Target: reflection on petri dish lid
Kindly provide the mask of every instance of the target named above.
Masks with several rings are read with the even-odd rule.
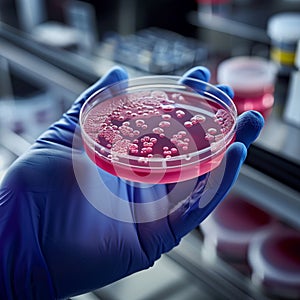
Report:
[[[236,123],[236,109],[231,99],[219,89],[207,83],[191,78],[185,78],[184,83],[179,77],[171,76],[154,76],[152,77],[143,77],[117,83],[97,92],[88,99],[81,111],[80,120],[85,148],[88,155],[99,167],[112,174],[128,180],[146,183],[168,183],[181,181],[193,178],[208,172],[217,167],[220,163],[227,146],[234,140]]]
[[[256,234],[249,248],[249,252],[248,257],[253,273],[252,277],[254,282],[260,285],[265,291],[278,297],[283,297],[287,299],[300,299],[300,231],[288,228],[282,226],[278,226],[262,233]]]
[[[248,246],[254,234],[272,226],[277,222],[275,220],[271,215],[250,203],[247,199],[242,196],[232,194],[224,200],[206,220],[201,223],[201,228],[204,234],[204,241],[209,244],[214,244],[217,253],[221,256],[230,260],[244,262],[246,263]]]

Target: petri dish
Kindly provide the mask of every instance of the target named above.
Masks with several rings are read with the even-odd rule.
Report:
[[[248,271],[247,251],[253,237],[256,233],[264,231],[274,226],[278,223],[273,216],[250,202],[251,200],[242,195],[236,194],[231,194],[222,202],[208,218],[201,223],[200,227],[204,235],[204,244],[206,248],[213,251],[228,262],[236,264],[242,270]]]
[[[96,92],[86,101],[81,110],[80,117],[80,123],[83,140],[86,152],[90,159],[100,168],[110,173],[126,180],[145,183],[171,183],[188,180],[209,172],[219,166],[227,147],[234,141],[235,137],[237,112],[234,104],[230,97],[219,89],[211,84],[192,78],[185,78],[174,76],[145,76],[115,83]]]
[[[255,235],[249,247],[248,257],[252,272],[252,279],[254,283],[261,287],[266,294],[274,296],[278,299],[300,299],[300,234],[299,230],[282,226],[278,226],[263,232]]]

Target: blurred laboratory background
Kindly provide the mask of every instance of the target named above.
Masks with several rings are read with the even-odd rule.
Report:
[[[133,275],[96,291],[73,298],[85,300],[103,299],[108,300],[193,300],[300,299],[300,17],[300,0],[113,0],[107,1],[85,0],[0,0],[0,181],[12,162],[26,151],[36,138],[69,107],[79,94],[100,77],[111,67],[117,64],[126,67],[131,77],[154,74],[181,74],[193,66],[202,65],[208,67],[212,74],[211,83],[229,83],[236,93],[234,98],[239,114],[250,109],[256,109],[264,115],[266,124],[258,140],[250,147],[247,159],[233,190],[222,204],[176,248],[163,256],[152,268]]]

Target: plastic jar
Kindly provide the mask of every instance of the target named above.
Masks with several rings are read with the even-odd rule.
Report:
[[[276,79],[277,69],[276,65],[272,61],[259,57],[239,56],[230,58],[220,63],[217,69],[217,81],[221,84],[228,84],[234,91],[234,96],[233,100],[237,108],[238,114],[240,114],[248,110],[258,110],[265,118],[268,117],[272,109],[274,102],[274,83]]]
[[[288,75],[294,67],[295,63],[295,54],[298,40],[300,39],[300,13],[294,12],[286,12],[273,15],[268,21],[267,30],[268,35],[271,39],[271,51],[270,55],[272,60],[277,63],[280,67],[280,73],[283,74]]]
[[[249,247],[249,251],[248,255],[249,263],[252,269],[252,279],[254,283],[259,285],[265,293],[280,299],[300,299],[300,232],[289,228],[278,226],[262,233],[255,235]]]

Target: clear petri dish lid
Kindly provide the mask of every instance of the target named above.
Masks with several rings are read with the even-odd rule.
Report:
[[[82,134],[86,149],[90,157],[98,166],[115,175],[142,182],[152,174],[153,178],[147,181],[155,182],[161,172],[166,175],[162,182],[168,181],[168,175],[173,176],[172,181],[188,179],[209,171],[217,166],[227,146],[233,141],[235,134],[237,112],[232,100],[222,91],[214,86],[194,78],[184,78],[173,76],[147,76],[119,82],[99,90],[88,99],[83,106],[80,115],[80,122]],[[180,177],[173,175],[181,172],[186,175]],[[139,178],[133,174],[143,174]]]
[[[265,282],[270,288],[275,285],[279,288],[281,284],[284,287],[297,288],[300,292],[300,232],[293,229],[278,226],[263,232],[255,235],[250,245],[248,255],[249,262],[255,275],[262,283]]]
[[[254,93],[261,90],[274,84],[278,68],[274,63],[268,60],[261,57],[251,56],[237,56],[225,60],[218,65],[217,72],[217,81],[222,84],[226,84],[232,87],[236,91],[252,92]]]
[[[243,245],[244,244],[248,244],[255,233],[262,231],[276,224],[276,221],[274,217],[251,203],[252,201],[241,195],[232,194],[219,205],[209,217],[201,223],[201,227],[206,232],[208,236],[213,235],[213,238],[220,241],[224,241],[231,243]]]
[[[299,32],[300,24],[300,13],[296,12],[285,12],[283,13],[279,13],[274,15],[269,18],[267,28],[267,32],[270,38],[276,41],[283,42],[291,42],[296,43],[300,38],[300,30]]]

